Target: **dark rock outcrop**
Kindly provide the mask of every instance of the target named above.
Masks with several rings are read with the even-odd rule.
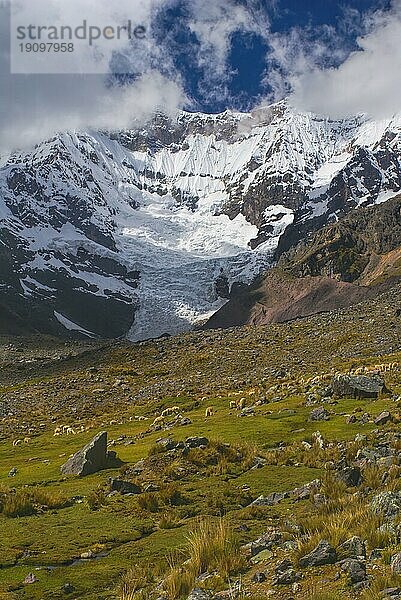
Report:
[[[346,572],[349,577],[351,584],[356,584],[366,580],[367,579],[366,568],[366,564],[360,560],[352,559],[346,559],[341,563],[341,567],[344,572]]]
[[[319,407],[312,410],[309,416],[309,421],[326,421],[330,419],[330,415],[328,411],[323,407]]]
[[[131,482],[118,479],[110,479],[110,491],[116,491],[123,495],[128,494],[138,494],[142,491],[140,486]]]
[[[348,487],[354,487],[359,486],[362,480],[361,469],[357,466],[352,467],[345,467],[339,470],[336,474],[338,479],[344,483]]]
[[[362,559],[366,559],[366,547],[364,542],[360,537],[354,536],[347,540],[337,548],[338,554],[343,558]]]
[[[398,575],[401,575],[401,552],[397,553],[391,557],[391,568],[392,572]]]
[[[334,394],[339,397],[351,397],[359,399],[377,399],[382,393],[389,393],[384,381],[380,377],[376,377],[344,375],[339,375],[334,377],[331,384]]]
[[[401,492],[384,491],[374,496],[370,504],[372,512],[379,514],[383,516],[388,519],[393,518],[400,514],[401,510]]]
[[[336,562],[337,556],[335,549],[325,540],[321,540],[317,546],[308,554],[303,557],[299,561],[299,565],[304,568],[305,567],[319,566],[328,564],[332,564]]]

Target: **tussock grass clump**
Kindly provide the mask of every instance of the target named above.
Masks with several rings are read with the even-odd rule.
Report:
[[[321,491],[326,498],[326,502],[314,510],[311,514],[304,516],[301,525],[302,532],[297,541],[297,548],[294,552],[294,558],[296,562],[315,547],[321,539],[327,539],[332,546],[337,547],[352,536],[357,536],[365,540],[369,548],[387,548],[392,546],[396,541],[391,529],[380,528],[385,522],[385,518],[372,512],[368,501],[361,495],[348,493],[344,485],[336,478],[332,472],[328,472],[323,478]],[[372,469],[372,480],[377,477],[376,469]]]
[[[54,509],[64,508],[70,504],[69,500],[65,498],[63,494],[57,491],[44,488],[33,488],[30,492],[33,502],[45,508]]]
[[[382,472],[379,467],[375,464],[368,464],[363,471],[363,478],[364,486],[372,490],[376,490],[382,487]]]
[[[253,466],[255,457],[257,455],[256,448],[250,444],[226,444],[219,441],[211,441],[206,449],[195,448],[190,450],[187,459],[196,466],[202,468],[208,468],[213,474],[222,475],[229,473],[235,465],[240,466],[242,471],[248,470]]]
[[[196,579],[203,572],[216,572],[222,581],[228,582],[231,576],[237,574],[246,568],[246,561],[240,552],[239,543],[235,537],[231,528],[223,519],[202,519],[189,533],[187,539],[187,553],[189,557],[183,565],[178,565],[171,561],[170,570],[164,582],[164,587],[169,600],[178,600],[189,593],[193,587]]]
[[[61,494],[57,492],[40,488],[9,489],[3,488],[0,492],[0,510],[5,516],[14,518],[19,517],[29,516],[47,509],[54,509],[63,508],[69,504],[69,501]]]
[[[26,490],[20,490],[14,493],[10,493],[3,499],[2,506],[2,512],[5,516],[10,517],[18,517],[29,516],[35,514],[36,510],[31,496]]]
[[[151,492],[147,492],[142,494],[138,497],[138,504],[141,509],[151,512],[157,512],[159,509],[159,502],[157,494]]]
[[[326,539],[335,547],[341,544],[354,535],[366,540],[370,548],[381,547],[391,542],[391,534],[377,530],[384,523],[379,516],[372,513],[364,502],[360,500],[352,500],[350,497],[348,505],[340,505],[338,511],[331,514],[319,513],[306,517],[303,521],[302,526],[303,532],[298,541],[298,550],[296,551],[297,559],[310,551],[317,544],[320,539]]]
[[[307,587],[304,592],[304,596],[305,600],[344,600],[344,592],[332,592],[326,589],[322,589],[317,586],[317,584],[312,584]]]
[[[216,521],[207,519],[201,521],[190,533],[188,537],[188,542],[191,566],[193,571],[197,576],[204,572],[217,570],[226,580],[232,574],[240,572],[245,565],[244,560],[239,551],[239,544],[233,534],[232,530],[224,520],[220,519]]]
[[[363,590],[360,596],[360,600],[382,600],[383,596],[381,593],[382,590],[390,588],[398,588],[400,584],[399,576],[389,574],[387,575],[375,574],[375,576],[372,580],[370,586],[365,590]]]
[[[138,567],[131,569],[124,574],[119,591],[119,600],[149,600],[149,592],[148,588],[154,581],[154,577],[151,571],[147,568],[138,566]]]
[[[100,487],[90,492],[86,498],[86,502],[90,510],[94,511],[98,510],[107,503],[107,499],[105,491]]]
[[[258,521],[260,520],[265,522],[270,515],[271,513],[271,507],[255,506],[248,506],[240,510],[237,514],[237,518],[242,521],[243,520]]]
[[[323,476],[321,482],[321,493],[326,497],[326,502],[319,508],[319,512],[327,515],[342,509],[343,505],[348,503],[348,497],[346,493],[346,485],[336,477],[335,473],[328,471]]]
[[[154,444],[149,448],[148,455],[149,457],[156,456],[154,455],[162,454],[165,452],[165,448],[160,444]]]
[[[323,468],[325,464],[332,461],[338,463],[340,456],[340,452],[336,444],[326,448],[321,448],[317,443],[313,444],[311,449],[307,449],[302,443],[297,442],[283,448],[279,448],[269,451],[266,456],[268,464],[278,466],[291,466],[297,463],[301,463],[310,468]]]
[[[191,571],[182,566],[174,566],[172,565],[169,573],[165,579],[163,585],[169,600],[177,600],[188,595],[193,588],[195,579]]]
[[[209,492],[206,498],[206,514],[222,517],[232,510],[236,510],[240,508],[249,505],[253,498],[249,492],[230,488],[230,486],[223,486]]]
[[[171,514],[166,513],[160,518],[159,523],[159,529],[173,529],[180,526],[180,521],[176,516]]]
[[[176,485],[172,484],[167,484],[160,489],[159,493],[159,497],[162,503],[169,506],[181,506],[187,504],[188,500],[184,497],[179,489]]]

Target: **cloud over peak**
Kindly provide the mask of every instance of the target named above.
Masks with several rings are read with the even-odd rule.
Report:
[[[330,116],[335,118],[363,112],[375,118],[389,118],[400,111],[401,83],[400,75],[401,69],[401,0],[395,0],[389,11],[378,11],[365,17],[366,33],[357,39],[358,49],[351,53],[337,68],[321,68],[307,62],[302,72],[291,72],[289,79],[292,90],[290,97],[292,104],[299,109]]]

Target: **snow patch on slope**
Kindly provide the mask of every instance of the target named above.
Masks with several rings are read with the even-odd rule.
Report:
[[[92,338],[97,338],[96,334],[95,334],[84,329],[60,313],[53,311],[55,317],[67,330],[72,331],[76,331],[85,335]]]

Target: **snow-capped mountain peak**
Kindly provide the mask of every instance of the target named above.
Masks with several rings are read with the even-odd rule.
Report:
[[[219,308],[241,283],[247,283],[273,263],[277,247],[284,249],[317,227],[348,212],[358,205],[383,201],[401,189],[401,118],[376,123],[360,115],[340,122],[296,112],[285,101],[247,114],[228,111],[217,116],[180,112],[174,121],[158,114],[144,129],[118,132],[69,132],[39,144],[33,151],[1,158],[0,180],[1,302],[42,330],[58,332],[68,329],[87,335],[122,336],[138,339],[186,330]]]

